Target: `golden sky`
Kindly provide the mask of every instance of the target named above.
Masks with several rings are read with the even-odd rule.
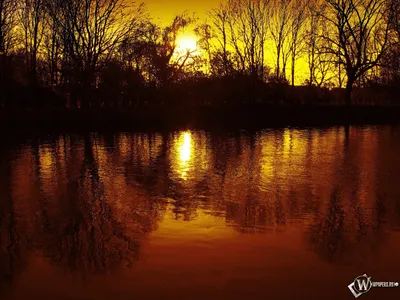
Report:
[[[195,14],[198,19],[199,23],[207,21],[207,12],[210,12],[214,8],[218,7],[223,0],[148,0],[144,2],[148,12],[153,19],[153,22],[160,25],[165,26],[169,25],[175,16],[184,12],[187,11],[189,15]],[[306,64],[305,57],[298,57],[296,65],[296,73],[295,80],[296,84],[302,84],[308,76],[308,70]],[[186,47],[190,41],[196,41],[197,39],[193,31],[194,26],[190,26],[180,33],[178,40],[178,46]],[[268,44],[266,50],[266,64],[272,68],[275,63],[275,56],[272,44]],[[290,81],[290,62],[287,67],[287,77]],[[184,46],[179,44],[186,44]]]
[[[207,11],[217,6],[221,2],[218,0],[202,0],[198,1],[194,0],[148,0],[144,1],[147,8],[150,13],[151,17],[155,19],[159,18],[162,24],[169,23],[173,19],[174,15],[179,14],[187,10],[189,14],[195,13],[200,20],[204,21]]]

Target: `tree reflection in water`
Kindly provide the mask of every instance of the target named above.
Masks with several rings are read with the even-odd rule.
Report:
[[[26,249],[33,249],[57,266],[89,277],[94,274],[111,272],[125,265],[131,266],[139,259],[140,245],[146,234],[156,230],[160,221],[167,220],[180,226],[176,219],[195,223],[203,217],[211,223],[217,218],[239,234],[279,234],[297,229],[309,247],[322,259],[331,263],[346,263],[357,258],[364,260],[381,249],[386,237],[387,226],[399,226],[399,204],[395,180],[388,182],[385,174],[393,171],[393,165],[387,162],[397,155],[393,152],[378,163],[375,159],[377,152],[386,153],[388,144],[381,137],[380,143],[371,143],[377,132],[360,129],[335,128],[327,131],[314,129],[298,130],[293,129],[263,131],[256,133],[214,134],[192,131],[159,134],[155,133],[121,134],[112,135],[86,134],[82,136],[66,135],[30,143],[25,147],[20,147],[14,156],[3,155],[0,173],[0,190],[2,195],[0,211],[1,237],[1,278],[12,280],[18,275],[26,260]]]
[[[70,214],[66,216],[67,222],[57,222],[53,220],[52,224],[66,224],[54,232],[45,232],[49,237],[48,241],[53,244],[47,254],[54,260],[60,263],[70,270],[79,270],[85,273],[91,273],[104,272],[114,268],[125,260],[130,264],[135,260],[139,249],[139,243],[128,236],[125,232],[125,226],[116,220],[112,208],[106,201],[104,193],[104,185],[99,176],[97,164],[93,158],[92,143],[90,138],[87,134],[84,139],[84,159],[81,168],[80,176],[77,182],[70,182],[68,185],[68,193],[71,207],[69,209]]]
[[[343,250],[345,246],[345,213],[342,206],[340,198],[336,190],[332,192],[328,208],[325,215],[315,215],[315,224],[311,226],[309,231],[311,247],[324,258],[329,261],[336,261]]]
[[[4,292],[6,285],[10,285],[21,272],[26,265],[26,261],[24,256],[25,252],[23,238],[17,227],[17,217],[14,210],[14,204],[10,192],[10,170],[9,159],[10,157],[8,151],[4,151],[0,146],[0,153],[1,157],[0,162],[0,295]]]
[[[134,193],[129,194],[133,204],[126,209],[110,197],[110,190],[116,190],[112,175],[105,177],[99,173],[99,160],[95,160],[96,147],[93,136],[86,134],[83,139],[61,138],[49,143],[38,143],[24,149],[19,157],[14,158],[15,170],[11,171],[6,158],[1,159],[0,190],[2,197],[0,203],[1,244],[0,271],[1,282],[12,281],[18,275],[27,254],[21,250],[22,240],[25,248],[32,250],[46,257],[54,264],[71,272],[77,272],[85,277],[98,273],[106,273],[117,269],[122,265],[132,266],[139,258],[140,244],[146,233],[154,229],[154,221],[149,220],[155,215],[151,210],[148,199],[142,195],[136,198]]]

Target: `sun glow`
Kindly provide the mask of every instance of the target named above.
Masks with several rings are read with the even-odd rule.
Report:
[[[177,38],[177,52],[184,54],[185,54],[188,52],[193,53],[199,51],[197,44],[197,41],[196,36],[189,34],[183,34]]]

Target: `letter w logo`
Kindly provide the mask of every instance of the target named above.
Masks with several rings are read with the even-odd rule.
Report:
[[[357,290],[362,291],[367,291],[368,289],[368,284],[369,284],[368,280],[362,279],[358,279],[357,281],[359,289]]]

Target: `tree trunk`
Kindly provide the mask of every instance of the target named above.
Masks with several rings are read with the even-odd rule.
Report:
[[[315,60],[315,44],[313,44],[311,51],[311,56],[309,64],[310,75],[309,80],[309,86],[312,86],[313,84],[314,78]]]
[[[295,84],[295,56],[296,55],[292,54],[292,64],[291,68],[292,76],[292,86],[296,85]]]
[[[351,105],[351,93],[353,90],[353,85],[348,83],[347,82],[346,87],[345,100],[345,104],[347,105]]]
[[[349,71],[347,71],[347,81],[346,86],[345,101],[346,105],[351,105],[352,99],[353,86],[357,79],[353,74],[354,74],[353,72]]]
[[[34,108],[36,109],[40,106],[38,94],[38,89],[37,68],[37,62],[36,53],[32,53],[31,55],[30,53],[30,59],[28,69],[28,73],[29,83],[31,91],[32,103]]]
[[[5,58],[6,58],[4,53],[3,50],[2,51],[0,47],[0,109],[6,107],[6,102],[4,94],[5,84],[4,85],[5,81]]]
[[[346,85],[345,94],[345,104],[347,105],[351,105],[352,103],[352,93],[354,81],[354,79],[350,78],[349,78]]]
[[[277,47],[277,60],[276,64],[277,66],[276,73],[276,77],[279,78],[280,76],[280,47]]]

